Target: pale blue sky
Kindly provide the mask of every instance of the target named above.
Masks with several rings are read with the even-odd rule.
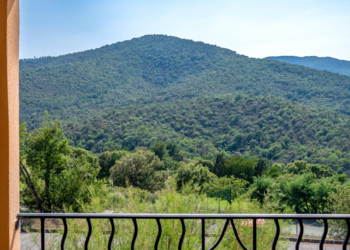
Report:
[[[161,0],[64,0],[20,0],[21,31],[20,38],[20,58],[29,58],[45,56],[55,56],[95,48],[149,34],[165,34],[212,44],[231,49],[247,56],[260,58],[268,56],[290,55],[301,56],[329,56],[341,59],[350,60],[350,0],[239,0],[210,0]]]

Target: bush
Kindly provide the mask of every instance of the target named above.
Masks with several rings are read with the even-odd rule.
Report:
[[[253,178],[255,171],[255,163],[258,159],[248,159],[238,156],[233,156],[227,160],[224,161],[224,167],[222,175],[225,176],[229,176],[233,175],[237,178],[243,179],[250,182],[251,183],[253,182]]]
[[[110,170],[116,163],[116,161],[120,159],[128,153],[128,151],[122,150],[115,150],[113,151],[106,151],[100,154],[99,157],[99,164],[101,168],[100,172],[98,176],[99,179],[105,178],[109,178],[110,174]]]
[[[143,189],[154,191],[161,189],[165,186],[165,181],[167,178],[167,174],[164,170],[164,164],[160,161],[159,157],[155,155],[155,153],[144,148],[136,149],[134,153],[130,153],[124,156],[118,161],[114,167],[110,169],[111,177],[115,186],[127,187],[129,185]]]
[[[328,200],[332,205],[328,212],[332,213],[341,214],[350,214],[350,186],[348,185],[338,185],[335,189],[334,191],[329,194]],[[336,239],[344,239],[346,234],[347,234],[347,226],[345,221],[341,220],[330,220],[329,223],[330,227],[330,231],[329,234]]]
[[[176,178],[177,189],[180,191],[184,184],[191,184],[192,186],[196,186],[200,189],[197,191],[201,192],[203,190],[204,186],[205,185],[210,185],[217,177],[215,174],[211,173],[207,167],[203,167],[202,164],[190,163],[181,162],[179,167],[177,171]]]

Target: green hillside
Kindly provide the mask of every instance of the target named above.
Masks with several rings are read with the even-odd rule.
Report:
[[[247,157],[261,157],[280,162],[291,162],[295,160],[304,160],[310,163],[326,164],[336,170],[341,166],[345,172],[350,166],[350,121],[348,116],[319,109],[307,108],[298,104],[275,97],[244,97],[240,95],[234,97],[230,96],[222,97],[204,97],[174,102],[166,102],[161,105],[155,104],[125,106],[81,122],[68,124],[65,129],[65,134],[72,140],[74,144],[97,153],[107,149],[127,147],[131,149],[141,146],[150,147],[155,141],[165,141],[179,144],[181,148],[196,155],[216,154],[219,150],[224,150]]]
[[[305,56],[307,57],[285,56],[279,56],[275,57],[268,57],[264,59],[276,60],[277,61],[300,65],[312,68],[319,70],[324,70],[345,75],[350,76],[350,61],[336,59],[336,58],[327,57]]]
[[[199,42],[160,35],[149,35],[127,41],[105,46],[97,49],[56,57],[20,60],[20,106],[21,122],[29,123],[28,130],[37,125],[46,109],[53,118],[57,118],[65,122],[82,120],[102,112],[106,112],[110,109],[133,104],[137,106],[143,104],[184,100],[196,97],[213,96],[225,94],[238,94],[259,96],[274,95],[314,107],[320,107],[338,111],[349,114],[348,106],[350,95],[350,77],[270,60],[253,59],[240,55],[232,51]]]

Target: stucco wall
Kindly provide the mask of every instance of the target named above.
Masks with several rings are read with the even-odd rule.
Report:
[[[19,234],[19,230],[14,230],[16,216],[19,211],[19,83],[18,76],[19,68],[18,64],[19,38],[19,5],[18,0],[0,0],[0,249],[20,249]]]

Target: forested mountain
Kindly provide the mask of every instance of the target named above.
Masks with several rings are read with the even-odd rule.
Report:
[[[345,75],[350,76],[350,61],[335,59],[337,58],[328,57],[324,57],[308,56],[304,57],[288,56],[279,56],[275,57],[268,57],[264,59],[276,60],[277,61],[300,65],[312,68],[319,70],[324,70]]]
[[[107,110],[132,104],[138,107],[142,104],[167,102],[185,100],[196,97],[202,97],[229,94],[235,95],[239,94],[261,96],[271,95],[278,96],[312,107],[320,107],[338,111],[348,114],[348,109],[350,94],[350,77],[281,62],[271,60],[255,59],[240,55],[230,50],[199,42],[161,35],[150,35],[106,46],[96,49],[62,56],[20,60],[20,106],[21,122],[27,122],[29,131],[37,125],[46,109],[53,117],[65,122],[78,121]]]
[[[350,77],[275,60],[253,59],[216,46],[162,35],[149,35],[91,50],[57,57],[20,60],[20,120],[29,124],[20,124],[21,168],[21,205],[33,211],[50,212],[61,212],[68,207],[70,211],[88,213],[108,210],[119,211],[154,212],[163,211],[158,205],[168,201],[185,202],[180,206],[167,206],[175,209],[165,213],[201,213],[216,212],[210,202],[224,199],[228,201],[226,212],[269,213],[324,213],[345,211],[339,204],[347,204],[348,192],[338,191],[349,187],[350,167]],[[197,204],[195,209],[188,209],[190,203]]]
[[[69,123],[65,129],[65,134],[72,140],[74,144],[96,152],[116,148],[127,147],[131,149],[142,146],[149,147],[157,141],[164,141],[176,143],[183,149],[196,155],[216,154],[220,149],[248,157],[261,157],[285,163],[297,160],[304,160],[310,163],[327,164],[337,171],[340,166],[344,172],[350,168],[350,121],[348,116],[333,112],[303,106],[293,102],[274,97],[239,96],[203,97],[185,100],[165,102],[161,105],[155,104],[131,105],[119,108],[79,123]]]

